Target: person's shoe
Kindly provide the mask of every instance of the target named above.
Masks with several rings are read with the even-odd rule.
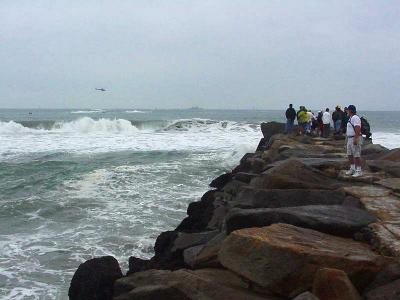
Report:
[[[344,173],[349,176],[354,175],[356,171],[353,169],[350,169]]]
[[[361,177],[363,174],[364,173],[360,170],[356,170],[352,176],[353,177],[357,178],[355,177]]]

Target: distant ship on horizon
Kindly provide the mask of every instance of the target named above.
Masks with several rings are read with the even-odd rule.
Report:
[[[203,110],[205,109],[197,106],[195,106],[191,107],[184,110]]]

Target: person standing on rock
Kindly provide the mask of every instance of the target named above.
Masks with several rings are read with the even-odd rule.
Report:
[[[294,122],[296,118],[296,113],[295,109],[294,109],[292,104],[289,104],[289,108],[286,111],[286,120],[285,130],[285,134],[291,134],[293,129]]]
[[[359,177],[363,175],[361,167],[361,150],[362,142],[361,125],[361,121],[360,117],[356,113],[356,107],[353,105],[348,105],[348,113],[349,119],[347,124],[346,133],[346,144],[348,159],[349,159],[350,169],[345,174],[351,176],[355,177]]]
[[[326,138],[330,135],[330,129],[332,118],[331,119],[331,114],[329,112],[329,108],[326,108],[326,110],[323,114],[322,118],[323,126],[323,137]]]
[[[344,112],[342,111],[340,106],[338,105],[337,105],[334,112],[332,113],[332,117],[334,124],[335,134],[340,134],[341,132],[341,126],[343,118],[343,116]]]

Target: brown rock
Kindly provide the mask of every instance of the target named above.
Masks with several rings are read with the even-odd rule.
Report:
[[[386,222],[381,222],[379,223],[374,223],[369,225],[371,232],[370,231],[371,238],[370,242],[378,251],[384,255],[396,257],[400,257],[400,230],[398,224],[394,224]]]
[[[232,207],[247,208],[273,208],[312,205],[339,205],[344,203],[346,195],[342,190],[319,190],[297,189],[259,189],[251,187],[244,187],[240,189],[239,193],[230,204]]]
[[[400,162],[396,161],[384,160],[367,160],[366,163],[371,170],[374,171],[383,171],[395,177],[400,177]]]
[[[345,174],[347,170],[341,170],[338,175],[338,179],[345,181],[355,182],[368,183],[372,184],[373,183],[381,180],[385,178],[386,176],[384,172],[371,172],[364,170],[363,172],[363,176],[354,178],[354,177]]]
[[[368,197],[382,197],[387,196],[391,194],[391,190],[386,188],[374,185],[364,185],[366,186],[348,187],[344,187],[343,190],[348,194],[353,196],[357,198]]]
[[[370,291],[364,295],[364,299],[367,300],[396,300],[400,299],[400,279],[397,280],[392,282],[383,286],[382,286]]]
[[[279,298],[260,295],[250,290],[248,284],[235,274],[227,270],[217,269],[203,269],[194,271],[181,269],[173,272],[163,270],[152,270],[135,273],[127,277],[122,278],[115,283],[115,292],[116,300],[145,299],[178,299],[176,298],[164,298],[161,293],[164,291],[170,292],[175,291],[185,296],[181,299],[191,299],[195,300],[210,299],[216,299],[259,300],[263,299],[270,300],[278,300]],[[145,292],[150,298],[143,298],[137,297],[137,293],[142,296]],[[129,296],[134,294],[134,298]]]
[[[320,299],[316,297],[316,296],[309,292],[305,292],[299,295],[295,298],[292,300],[320,300]]]
[[[388,221],[398,223],[400,222],[400,198],[393,196],[385,196],[381,197],[362,197],[360,200],[364,207],[370,214],[374,215],[383,221]]]
[[[381,257],[372,252],[367,245],[347,239],[332,236],[308,229],[301,228],[286,224],[275,224],[267,227],[242,229],[235,231],[228,236],[223,243],[219,255],[219,259],[222,265],[262,287],[267,291],[271,291],[284,296],[292,297],[311,288],[314,275],[320,268],[337,268],[345,271],[357,287],[363,287],[372,280],[384,262]]]
[[[378,184],[388,188],[391,189],[396,192],[400,192],[400,178],[387,178],[376,182]]]
[[[349,279],[346,273],[341,270],[325,268],[318,270],[315,276],[313,284],[313,294],[319,298],[325,300],[361,300],[361,297],[358,292]]]
[[[222,243],[226,237],[226,233],[221,233],[216,236],[199,249],[199,250],[191,259],[187,258],[187,264],[191,266],[191,267],[195,269],[209,267],[221,267],[220,263],[218,259],[218,253],[221,247]]]
[[[250,185],[257,188],[266,189],[335,189],[341,186],[339,182],[327,176],[322,172],[306,165],[298,160],[293,159],[289,159],[276,166],[266,171],[258,177],[253,179],[250,183]]]
[[[396,162],[400,162],[400,148],[398,148],[390,150],[390,152],[386,153],[379,158],[382,160],[387,160]]]

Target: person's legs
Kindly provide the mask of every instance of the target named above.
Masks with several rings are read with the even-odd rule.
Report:
[[[330,129],[330,124],[324,124],[323,129],[323,136],[324,138],[328,138],[330,131],[329,133]]]
[[[342,120],[336,120],[334,126],[335,124],[335,133],[338,133],[336,134],[340,133],[341,121]]]
[[[288,134],[291,134],[293,130],[294,120],[290,120],[289,118],[287,125],[288,123]]]
[[[359,140],[359,144],[357,145],[353,145],[353,151],[355,168],[355,172],[353,176],[356,177],[362,176],[363,175],[361,166],[362,162],[361,157],[361,149],[362,139],[360,136]]]

